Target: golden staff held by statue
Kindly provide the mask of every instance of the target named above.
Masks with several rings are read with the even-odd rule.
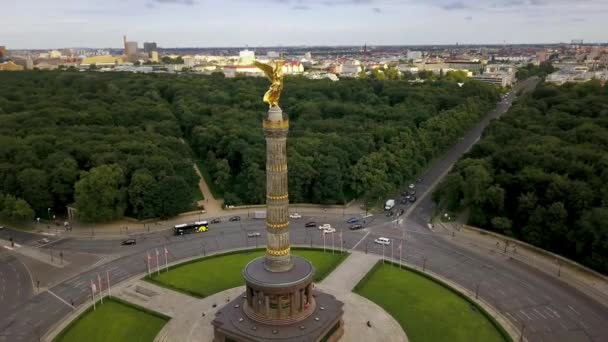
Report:
[[[262,70],[271,81],[272,82],[269,89],[265,94],[263,98],[263,101],[269,104],[270,108],[274,106],[278,107],[278,105],[282,89],[283,89],[283,72],[282,67],[285,61],[281,60],[274,61],[274,67],[268,64],[266,64],[256,61],[254,61],[255,66]]]

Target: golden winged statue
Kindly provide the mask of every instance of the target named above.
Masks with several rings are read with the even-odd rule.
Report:
[[[266,75],[272,82],[269,89],[265,94],[262,100],[267,103],[271,107],[276,106],[278,107],[280,97],[283,86],[283,71],[282,67],[285,62],[281,60],[274,61],[274,67],[268,64],[262,63],[256,60],[254,63],[256,67],[263,71]]]

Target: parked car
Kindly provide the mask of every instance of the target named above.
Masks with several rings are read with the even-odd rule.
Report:
[[[350,224],[357,223],[359,222],[359,219],[355,217],[352,217],[350,218],[345,222]]]
[[[230,217],[229,220],[230,221],[240,221],[241,219],[241,217],[239,216],[232,216],[234,217]]]
[[[247,237],[257,237],[261,236],[261,233],[259,232],[249,232],[248,234],[247,232]]]
[[[385,215],[387,216],[385,217],[390,217],[394,216],[394,212],[391,210],[389,211],[387,211]]]
[[[288,216],[293,219],[298,219],[302,218],[302,215],[296,212],[297,213],[293,213]]]
[[[402,198],[400,202],[402,204],[407,204],[408,202],[408,198]]]
[[[136,243],[136,239],[127,239],[123,241],[122,241],[121,245],[135,245]]]
[[[316,227],[317,225],[317,223],[313,221],[310,221],[306,223],[305,226],[305,227],[309,228],[312,227]]]
[[[404,209],[401,209],[397,214],[397,216],[400,216],[404,214]]]
[[[356,224],[352,225],[348,228],[351,230],[358,230],[363,228],[363,225],[359,224]]]
[[[329,227],[331,228],[325,229],[323,230],[323,234],[327,234],[334,233],[337,231],[335,230],[337,229],[333,228]]]
[[[408,193],[409,192],[405,191],[403,192],[402,192],[401,196],[404,197],[408,195]]]
[[[36,242],[43,244],[49,243],[51,241],[47,238],[43,238],[39,240]]]
[[[409,199],[410,202],[414,203],[416,200],[417,199],[416,196],[411,196]]]
[[[0,230],[2,230],[6,228],[4,226],[0,226]]]
[[[319,230],[323,230],[332,229],[331,225],[327,223],[323,224],[318,227]]]
[[[414,189],[415,188],[415,184],[411,183],[409,186],[409,189]]]
[[[416,195],[416,190],[415,189],[411,189],[409,192],[409,194],[410,196],[415,195]]]
[[[221,219],[219,218],[215,218],[210,221],[211,224],[220,223],[221,221]]]
[[[390,239],[384,237],[380,237],[374,240],[374,242],[378,244],[385,245],[390,245],[391,241]]]

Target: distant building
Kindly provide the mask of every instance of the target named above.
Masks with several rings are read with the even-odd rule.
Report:
[[[538,63],[542,63],[547,61],[548,60],[550,55],[548,52],[544,51],[541,51],[537,52],[536,56]]]
[[[144,42],[143,46],[144,50],[144,52],[150,56],[153,51],[157,51],[157,43],[155,42]]]
[[[223,72],[226,78],[235,78],[238,74],[250,76],[262,76],[263,72],[254,65],[228,65],[223,67]]]
[[[344,63],[336,70],[340,77],[357,77],[362,70],[363,70],[360,61],[356,60],[352,60]]]
[[[88,67],[93,64],[99,67],[109,66],[113,66],[124,63],[123,59],[121,57],[117,57],[109,55],[104,56],[97,56],[87,57],[82,60],[80,66],[83,67]]]
[[[59,51],[57,50],[53,50],[49,52],[49,58],[60,58],[62,55],[63,54]]]
[[[159,61],[159,56],[157,51],[151,51],[149,57],[151,62],[158,63]]]
[[[513,81],[513,75],[506,73],[499,72],[497,73],[485,73],[480,75],[476,75],[472,76],[473,79],[481,82],[493,84],[498,85],[502,87],[506,87],[512,85]]]
[[[483,65],[480,61],[466,60],[447,60],[446,63],[449,69],[465,69],[470,71],[474,73],[475,74],[480,74],[483,69]]]
[[[276,51],[268,51],[267,53],[267,57],[271,59],[281,58],[280,57],[280,53]]]
[[[28,55],[26,58],[26,64],[25,69],[29,70],[33,70],[34,68],[34,64],[32,59],[31,56]]]
[[[420,51],[408,51],[406,57],[406,59],[410,60],[414,60],[414,61],[422,59],[422,52]]]
[[[11,61],[7,61],[9,62],[0,63],[0,71],[23,71],[24,69],[24,67],[16,64]]]
[[[238,64],[241,65],[252,65],[254,60],[255,60],[255,52],[247,49],[246,50],[240,51],[239,54],[239,59]]]
[[[304,67],[302,63],[298,61],[286,61],[282,68],[284,74],[302,74],[304,71]]]
[[[138,50],[137,42],[135,41],[127,41],[127,37],[123,35],[124,50],[124,54],[127,58],[129,60],[133,60],[137,58]]]
[[[4,46],[0,46],[0,60],[7,57],[6,47]]]

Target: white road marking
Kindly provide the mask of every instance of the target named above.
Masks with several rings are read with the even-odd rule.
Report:
[[[556,311],[552,308],[551,307],[547,307],[547,310],[552,312],[556,317],[556,318],[560,318],[560,316],[557,311]]]
[[[368,231],[355,245],[351,248],[351,250],[355,250],[361,242],[367,238],[367,237],[371,232],[372,231]]]
[[[538,309],[534,308],[533,310],[541,317],[544,319],[546,319],[546,316],[541,313]]]
[[[73,308],[72,305],[60,297],[50,290],[47,290],[47,292],[55,297],[63,303],[67,305],[68,307]]]
[[[568,305],[569,309],[575,313],[580,316],[581,314],[572,307],[573,306]]]
[[[519,310],[519,312],[525,316],[528,320],[532,320],[532,317],[527,314],[522,310]]]

